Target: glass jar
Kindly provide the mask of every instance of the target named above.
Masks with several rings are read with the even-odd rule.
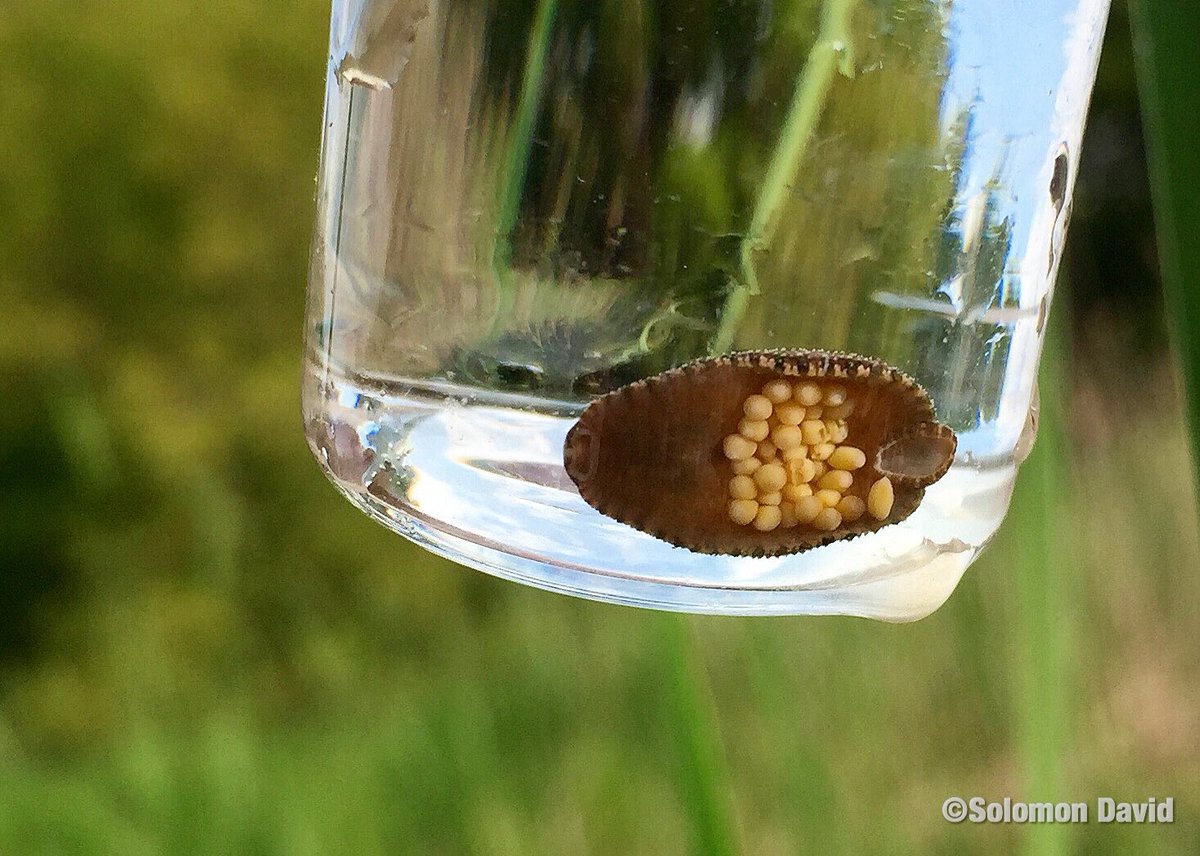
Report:
[[[676,610],[749,614],[849,613],[902,621],[926,615],[944,601],[1006,513],[1017,465],[1030,442],[1037,362],[1070,203],[1086,109],[1108,6],[1105,0],[473,0],[334,0],[307,328],[303,412],[309,445],[342,494],[383,524],[453,561],[540,587],[604,600]],[[774,559],[703,554],[680,548],[600,514],[582,500],[563,467],[563,439],[588,402],[601,393],[703,356],[780,347],[848,351],[885,361],[918,379],[959,441],[955,462],[907,520],[857,538]]]

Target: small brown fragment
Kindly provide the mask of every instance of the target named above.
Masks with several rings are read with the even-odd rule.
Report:
[[[585,500],[602,513],[676,545],[704,553],[753,556],[783,555],[858,535],[904,520],[918,507],[926,487],[946,473],[957,445],[952,430],[936,422],[930,398],[911,378],[876,359],[814,350],[741,353],[700,360],[617,389],[591,402],[569,433],[564,446],[564,466]],[[886,476],[895,496],[884,521],[864,513],[870,487]],[[826,423],[805,427],[822,406],[844,420],[845,442],[854,452],[834,449]],[[768,421],[773,434],[756,444],[738,432],[743,420]],[[828,488],[829,513],[823,515],[814,480],[834,471],[829,484],[851,482],[842,492]],[[790,384],[792,399],[785,398],[784,380]],[[809,409],[797,424],[798,407]]]

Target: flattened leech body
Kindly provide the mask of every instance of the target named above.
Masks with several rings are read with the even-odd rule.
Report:
[[[676,545],[709,554],[767,556],[795,553],[905,520],[918,506],[926,488],[947,472],[957,446],[953,431],[935,421],[932,403],[923,389],[901,372],[871,358],[820,351],[743,352],[697,361],[618,389],[592,401],[568,434],[564,447],[564,466],[585,500],[603,514]]]

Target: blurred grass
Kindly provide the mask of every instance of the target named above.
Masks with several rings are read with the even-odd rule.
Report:
[[[1035,801],[1056,801],[1063,798],[1062,768],[1065,757],[1065,740],[1071,726],[1072,677],[1069,591],[1060,570],[1079,564],[1064,506],[1070,502],[1066,460],[1071,451],[1066,439],[1061,402],[1065,392],[1062,353],[1057,334],[1049,333],[1044,347],[1039,380],[1039,424],[1036,444],[1021,469],[1021,486],[1006,524],[1009,530],[1022,533],[1014,551],[1016,634],[1022,641],[1014,653],[1014,740],[1021,773],[1020,792]],[[1024,853],[1046,856],[1068,852],[1069,827],[1051,824],[1028,826],[1025,832]]]
[[[732,854],[738,852],[730,803],[730,784],[724,756],[724,742],[714,716],[710,685],[703,662],[698,662],[694,640],[690,633],[686,616],[672,614],[658,617],[659,635],[655,648],[662,656],[667,686],[668,712],[673,716],[679,785],[678,790],[691,822],[691,852],[711,854]]]
[[[1145,114],[1150,173],[1153,181],[1159,256],[1179,365],[1185,383],[1184,400],[1192,437],[1192,461],[1200,487],[1200,288],[1200,238],[1195,227],[1200,218],[1200,99],[1194,87],[1194,52],[1200,36],[1200,7],[1165,0],[1131,0],[1137,49],[1139,87]]]
[[[1010,521],[943,610],[916,625],[892,626],[850,619],[767,620],[667,617],[561,598],[457,569],[406,544],[342,503],[317,473],[299,436],[296,379],[327,21],[326,3],[184,5],[45,2],[8,8],[0,19],[0,160],[0,386],[0,563],[0,853],[675,853],[737,846],[745,853],[1200,852],[1200,664],[1193,638],[1200,614],[1200,555],[1180,412],[1161,346],[1132,352],[1093,315],[1082,341],[1061,342],[1060,380],[1045,383],[1042,440],[1021,475]],[[1067,799],[1176,797],[1172,827],[948,826],[938,808],[949,794]],[[699,670],[712,686],[686,705],[714,714],[695,734],[717,729],[723,741],[680,741],[679,669]],[[731,790],[692,798],[685,777],[706,765],[725,770]],[[692,808],[729,799],[730,819],[694,842]],[[696,640],[692,656],[668,644],[674,632]],[[1073,238],[1088,235],[1086,206],[1079,206]]]
[[[740,248],[740,280],[727,296],[720,323],[709,353],[723,354],[731,349],[750,298],[760,292],[755,270],[755,255],[769,245],[786,198],[791,194],[806,151],[814,138],[835,74],[852,77],[855,66],[852,23],[855,0],[824,0],[819,8],[819,28],[798,77],[786,116],[780,127],[777,146],[770,156],[751,218]]]

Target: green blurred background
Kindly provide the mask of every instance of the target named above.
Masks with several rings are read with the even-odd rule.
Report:
[[[7,6],[0,17],[0,605],[0,853],[706,853],[724,839],[746,853],[1200,852],[1200,659],[1194,637],[1200,605],[1200,549],[1177,391],[1165,339],[1127,20],[1118,2],[1103,54],[1042,390],[1043,430],[1000,538],[937,614],[901,627],[860,620],[684,618],[587,603],[503,583],[432,558],[353,511],[323,480],[302,442],[298,412],[301,327],[327,36],[328,2],[42,0]],[[1172,826],[950,826],[939,815],[943,798],[976,795],[1031,800],[1176,798]]]

